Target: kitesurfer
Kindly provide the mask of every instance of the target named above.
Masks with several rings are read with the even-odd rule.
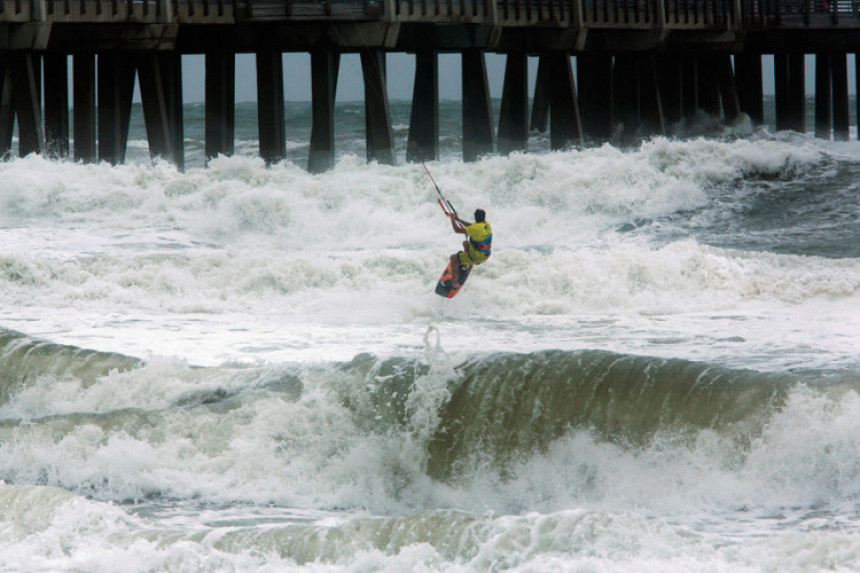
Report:
[[[452,271],[451,288],[456,289],[460,288],[458,272],[459,265],[466,266],[478,265],[486,261],[491,254],[492,230],[490,223],[486,219],[486,215],[484,209],[477,209],[474,213],[475,222],[471,223],[461,219],[454,213],[448,213],[454,231],[459,234],[465,234],[468,238],[463,244],[463,250],[451,255]]]

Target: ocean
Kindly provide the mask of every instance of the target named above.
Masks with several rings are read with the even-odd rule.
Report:
[[[203,104],[185,105],[186,171],[149,160],[139,106],[135,107],[126,165],[85,165],[33,156],[0,162],[0,571],[617,572],[760,572],[857,571],[860,567],[860,159],[854,114],[850,142],[833,142],[748,124],[714,130],[685,126],[684,137],[656,136],[625,148],[612,144],[553,152],[544,134],[530,139],[530,153],[461,162],[458,102],[441,102],[441,156],[426,167],[464,218],[483,207],[495,233],[493,255],[450,301],[433,294],[436,279],[459,244],[422,166],[404,162],[410,104],[395,100],[392,111],[399,165],[366,164],[362,103],[338,104],[337,164],[329,173],[306,173],[309,104],[287,103],[288,158],[268,168],[256,155],[254,104],[238,105],[236,156],[215,158],[203,168]]]

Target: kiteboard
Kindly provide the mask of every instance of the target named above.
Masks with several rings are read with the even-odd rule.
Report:
[[[449,260],[448,264],[439,279],[436,286],[435,293],[446,298],[453,298],[461,289],[471,272],[473,266],[466,266],[458,264],[457,268],[459,280],[459,287],[454,290],[451,286],[451,279],[454,275],[453,263]]]

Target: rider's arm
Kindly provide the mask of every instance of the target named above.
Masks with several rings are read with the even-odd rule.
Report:
[[[472,224],[461,219],[452,213],[449,216],[451,220],[453,230],[457,233],[462,234],[466,234],[466,227]]]

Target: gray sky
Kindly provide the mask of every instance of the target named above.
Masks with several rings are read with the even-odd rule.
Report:
[[[305,53],[288,53],[284,55],[285,99],[292,101],[310,101],[310,55]],[[400,53],[391,53],[387,57],[389,99],[411,99],[414,75],[414,55]],[[341,59],[336,97],[338,101],[360,101],[364,98],[361,66],[358,54],[344,54]],[[204,100],[204,60],[202,55],[183,56],[183,89],[185,102],[199,102]],[[459,100],[461,96],[460,77],[460,56],[456,54],[439,54],[439,73],[440,99]],[[238,54],[236,62],[236,102],[256,101],[256,68],[253,54]],[[495,97],[501,97],[505,63],[505,55],[487,53],[486,58],[491,95]],[[763,56],[764,93],[774,93],[772,56]],[[806,74],[807,92],[812,93],[814,82],[814,56],[808,55],[806,61]],[[849,53],[848,60],[849,88],[852,94],[856,90],[854,55]],[[533,94],[538,58],[529,58],[530,94]]]

